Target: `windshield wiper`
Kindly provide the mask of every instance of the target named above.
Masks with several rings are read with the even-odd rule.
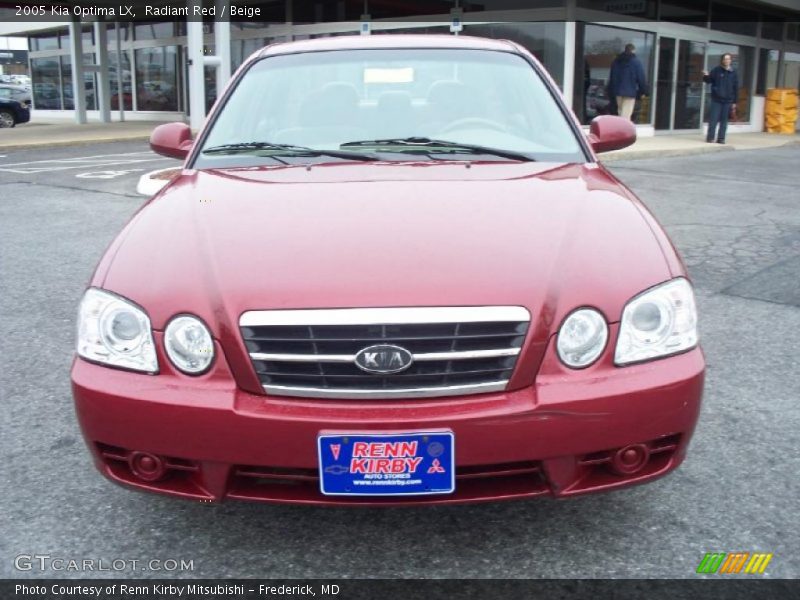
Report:
[[[315,149],[308,147],[268,142],[238,142],[214,146],[204,149],[202,153],[240,153],[263,150],[272,151],[273,155],[321,156],[329,156],[346,159],[366,161],[374,161],[380,159],[374,156],[353,152],[334,150]]]
[[[399,138],[355,141],[341,144],[340,149],[365,147],[376,148],[386,146],[394,146],[398,148],[388,151],[403,152],[416,150],[430,154],[447,152],[451,153],[484,154],[521,161],[535,161],[524,153],[476,145],[422,137]]]

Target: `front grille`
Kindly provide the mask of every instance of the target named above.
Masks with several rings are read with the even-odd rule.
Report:
[[[530,315],[523,307],[436,307],[430,308],[340,309],[320,310],[252,311],[242,314],[240,326],[244,342],[266,393],[288,396],[348,398],[392,398],[429,397],[504,390],[509,381],[527,333]],[[400,346],[414,357],[411,366],[395,374],[377,374],[366,372],[356,365],[355,355],[370,346],[384,344]]]

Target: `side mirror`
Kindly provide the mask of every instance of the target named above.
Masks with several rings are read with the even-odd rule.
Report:
[[[150,137],[150,146],[153,151],[161,155],[172,158],[181,159],[185,159],[192,147],[191,130],[187,124],[179,122],[174,122],[157,126],[153,131]]]
[[[636,141],[636,129],[634,125],[630,120],[623,117],[607,115],[602,115],[593,119],[590,125],[590,132],[588,139],[594,151],[598,153],[621,149],[629,146]]]

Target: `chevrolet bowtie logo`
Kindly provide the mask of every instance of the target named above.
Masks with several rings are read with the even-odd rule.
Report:
[[[376,374],[389,374],[401,372],[409,368],[413,362],[413,355],[406,349],[398,346],[386,344],[387,345],[376,345],[365,348],[358,352],[355,357],[355,364],[364,371]]]

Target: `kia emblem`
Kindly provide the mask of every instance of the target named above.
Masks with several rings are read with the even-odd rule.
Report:
[[[409,368],[413,362],[413,355],[406,349],[398,346],[388,345],[375,345],[364,348],[355,355],[355,363],[357,367],[366,372],[376,374],[392,374],[401,372]]]

